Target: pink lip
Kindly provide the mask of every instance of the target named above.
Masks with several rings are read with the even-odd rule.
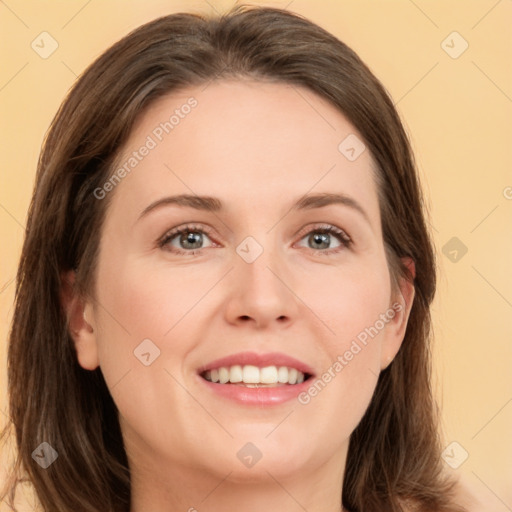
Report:
[[[274,366],[278,367],[283,366],[295,368],[305,374],[314,375],[314,371],[306,364],[292,357],[282,353],[270,353],[260,354],[253,352],[243,352],[215,360],[197,370],[200,374],[207,370],[223,367],[229,367],[235,365],[251,365],[259,367]]]
[[[300,393],[305,391],[310,385],[310,378],[300,384],[271,387],[251,388],[237,384],[222,384],[210,382],[199,376],[197,378],[213,393],[218,396],[229,399],[244,405],[268,406],[277,405],[296,398]]]
[[[261,368],[267,366],[283,366],[295,368],[305,374],[314,375],[313,370],[306,364],[294,358],[281,353],[273,353],[259,354],[252,352],[243,352],[213,361],[198,369],[198,378],[210,391],[218,396],[232,400],[241,404],[263,406],[278,405],[294,398],[310,386],[310,378],[300,384],[271,387],[250,388],[239,384],[227,384],[213,383],[201,377],[202,372],[211,369],[236,365],[253,365]]]

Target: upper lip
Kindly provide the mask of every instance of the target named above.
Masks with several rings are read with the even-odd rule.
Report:
[[[236,365],[244,366],[245,365],[253,365],[261,368],[269,366],[284,366],[294,368],[305,374],[314,375],[313,369],[303,362],[291,356],[281,353],[276,352],[259,354],[254,352],[242,352],[218,359],[208,363],[198,369],[200,374],[208,370],[224,367],[228,367]]]

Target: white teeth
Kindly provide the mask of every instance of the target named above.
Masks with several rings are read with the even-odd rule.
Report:
[[[243,373],[242,368],[240,365],[236,365],[231,367],[230,372],[230,376],[229,381],[232,383],[238,383],[243,381]]]
[[[288,383],[288,368],[286,367],[280,367],[278,371],[278,382],[281,383]]]
[[[219,382],[222,384],[229,382],[230,378],[230,370],[229,372],[228,368],[222,367],[220,368],[219,369]]]
[[[271,367],[267,367],[261,368],[260,373],[260,383],[271,384],[275,383],[274,384],[278,382],[278,371],[276,367],[274,366],[269,366]]]
[[[258,367],[250,365],[247,365],[243,367],[243,382],[249,384],[256,384],[260,382],[260,371]]]
[[[203,375],[205,379],[214,383],[218,383],[223,384],[230,383],[234,384],[239,383],[245,384],[249,387],[257,387],[257,385],[266,385],[299,384],[303,382],[305,378],[305,374],[294,368],[282,366],[281,367],[269,366],[261,368],[251,365],[236,365],[229,367],[222,367],[206,371]]]

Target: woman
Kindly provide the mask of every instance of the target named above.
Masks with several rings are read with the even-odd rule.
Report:
[[[78,80],[53,121],[41,155],[18,277],[16,304],[9,349],[9,385],[11,413],[20,455],[15,470],[25,469],[45,510],[102,511],[258,510],[359,511],[461,511],[453,499],[454,484],[443,475],[435,406],[430,386],[429,309],[435,290],[435,267],[413,156],[401,122],[384,88],[350,48],[319,27],[290,12],[268,8],[237,8],[226,16],[208,20],[192,14],[170,15],[140,27],[105,52]]]

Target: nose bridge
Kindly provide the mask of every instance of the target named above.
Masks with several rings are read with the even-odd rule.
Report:
[[[296,299],[286,284],[291,278],[283,260],[284,254],[277,245],[277,236],[268,235],[259,235],[259,240],[252,236],[246,237],[236,248],[235,270],[232,277],[234,283],[231,291],[230,306],[228,313],[233,321],[241,318],[246,319],[251,317],[259,326],[277,320],[290,319],[295,315]]]
[[[267,235],[266,236],[260,235],[257,240],[254,236],[248,236],[238,245],[236,249],[239,259],[236,264],[239,279],[243,281],[244,287],[250,287],[254,293],[265,292],[274,292],[278,294],[283,292],[283,283],[276,277],[276,273],[284,272],[285,266],[282,260],[283,254],[277,246],[277,242],[273,234]]]

